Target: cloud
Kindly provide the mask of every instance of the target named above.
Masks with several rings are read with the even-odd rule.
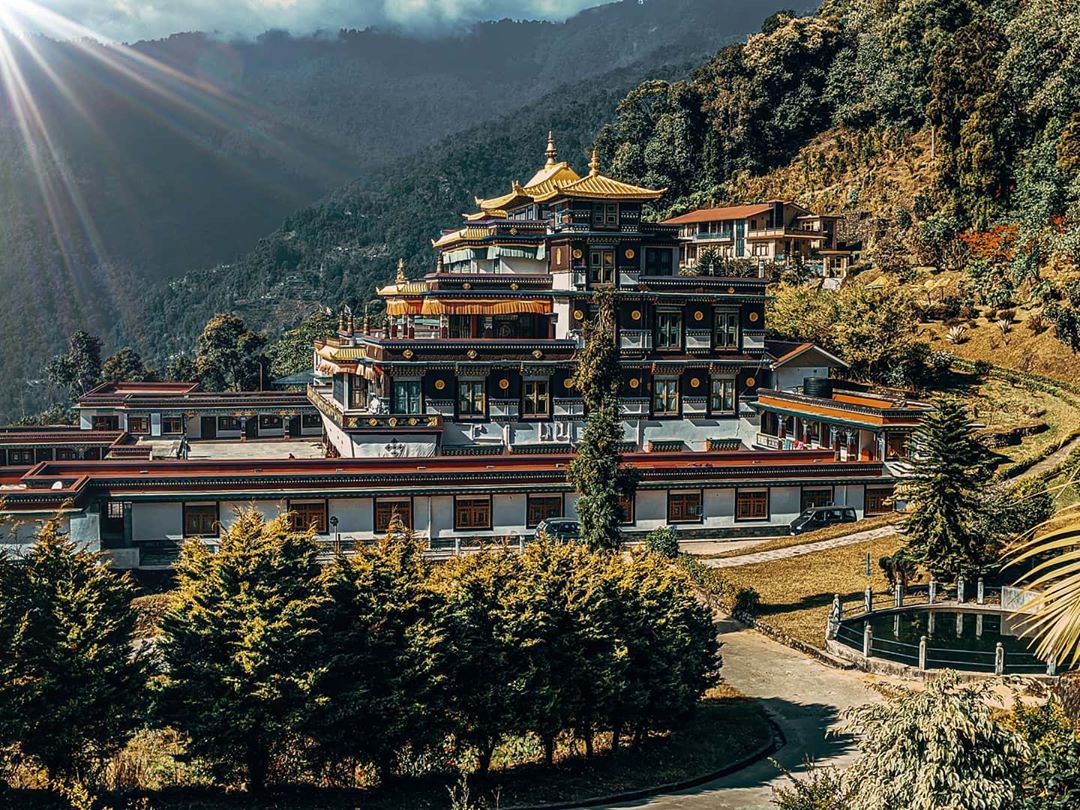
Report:
[[[270,29],[282,29],[298,34],[375,26],[398,27],[415,33],[431,33],[478,21],[504,18],[562,20],[581,10],[611,0],[0,0],[0,6],[10,3],[16,8],[34,2],[65,17],[105,38],[127,41],[165,37],[172,33],[197,30],[215,32],[225,35],[253,36]]]

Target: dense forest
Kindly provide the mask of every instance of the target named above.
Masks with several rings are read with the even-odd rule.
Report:
[[[0,391],[0,416],[17,416],[42,404],[43,362],[78,328],[102,336],[109,351],[148,331],[174,331],[172,324],[146,322],[145,292],[159,281],[242,256],[290,215],[339,187],[463,130],[502,119],[564,85],[590,81],[603,86],[610,70],[626,70],[630,82],[669,62],[694,63],[754,30],[784,0],[626,0],[588,10],[563,23],[501,21],[436,38],[416,39],[399,32],[370,30],[302,37],[276,32],[248,41],[227,41],[194,32],[126,47],[4,36],[6,80],[0,80],[0,282],[7,304],[0,313],[0,374],[13,382]],[[313,298],[337,297],[333,288],[311,290]]]

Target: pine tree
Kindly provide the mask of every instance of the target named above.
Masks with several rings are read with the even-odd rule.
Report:
[[[24,560],[0,559],[0,744],[17,743],[20,756],[46,767],[50,778],[61,783],[91,779],[102,764],[125,744],[144,718],[146,669],[144,657],[131,649],[137,614],[130,604],[135,591],[128,577],[112,572],[101,557],[70,542],[55,520],[46,523]]]
[[[351,765],[373,763],[385,779],[392,771],[397,754],[407,747],[418,753],[438,742],[445,727],[438,688],[441,662],[432,621],[438,596],[426,585],[430,567],[422,559],[422,546],[414,534],[396,521],[383,539],[348,559],[340,554],[324,573],[328,599],[321,621],[325,642],[326,668],[319,681],[320,706],[310,717],[311,735],[318,745],[317,758],[324,764]]]
[[[585,429],[569,471],[569,478],[579,494],[576,508],[581,524],[581,538],[590,549],[619,549],[622,541],[620,526],[622,518],[621,498],[632,486],[630,479],[620,468],[619,446],[622,440],[622,429],[618,412],[618,392],[620,377],[619,355],[616,341],[615,295],[611,290],[602,289],[595,292],[596,320],[586,325],[584,331],[585,342],[575,382],[582,393],[587,416]]]
[[[967,413],[962,403],[952,399],[942,399],[925,418],[913,436],[911,449],[913,473],[902,489],[909,502],[909,513],[902,525],[909,548],[920,564],[939,577],[977,574],[996,561],[995,539],[979,531],[979,487],[985,480],[986,451],[971,436]]]
[[[315,686],[323,668],[319,618],[324,602],[317,548],[311,531],[294,532],[285,516],[267,521],[253,509],[239,513],[235,522],[221,534],[218,553],[210,553],[200,542],[185,543],[177,567],[177,599],[163,621],[160,648],[165,667],[160,697],[164,720],[190,737],[190,753],[211,762],[223,780],[240,774],[251,791],[265,787],[272,757],[287,751],[315,705]]]

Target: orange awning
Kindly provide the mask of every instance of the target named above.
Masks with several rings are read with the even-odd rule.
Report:
[[[410,315],[422,314],[422,305],[420,299],[394,299],[386,301],[386,313],[391,316]]]
[[[531,314],[548,314],[552,312],[552,302],[547,299],[438,299],[431,298],[423,300],[422,315],[480,315]]]

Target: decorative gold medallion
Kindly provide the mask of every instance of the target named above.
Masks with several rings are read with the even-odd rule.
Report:
[[[470,359],[475,359],[477,355],[477,354],[476,350],[470,349],[467,353],[467,357]]]
[[[510,229],[510,234],[515,236],[519,233],[518,228],[514,227]]]
[[[690,382],[691,387],[696,389],[700,387],[701,383],[700,378],[692,378]]]
[[[582,310],[578,309],[573,311],[573,315],[574,319],[579,321],[584,319],[584,314]]]
[[[408,424],[411,426],[415,426],[416,425],[418,421],[416,417],[410,417],[408,420]]]
[[[746,379],[746,385],[748,388],[756,386],[756,380],[753,376]]]
[[[519,289],[519,284],[515,282],[510,285],[510,289],[515,291]]]
[[[734,294],[735,290],[735,288],[733,287],[729,287],[726,291],[730,294]]]
[[[410,359],[414,356],[414,352],[410,349],[406,349],[403,353],[404,358],[406,359]]]
[[[579,249],[574,249],[572,254],[574,259],[578,259],[582,258],[583,254],[581,250]]]
[[[440,391],[444,389],[446,385],[445,381],[441,379],[437,379],[434,384],[435,389]]]
[[[633,310],[631,313],[631,318],[636,321],[641,319],[642,313],[638,310]]]
[[[694,316],[693,316],[695,321],[699,321],[703,320],[704,316],[704,312],[700,311],[695,311]]]
[[[533,350],[532,355],[535,359],[539,359],[543,357],[543,352],[540,350]]]
[[[631,378],[629,381],[629,387],[632,389],[637,389],[640,385],[640,380],[637,378]]]
[[[627,249],[624,254],[625,258],[629,260],[635,258],[636,254],[633,249]]]
[[[379,421],[375,418],[371,418],[368,420],[368,424],[373,427],[377,426]]]
[[[462,289],[467,290],[471,289],[472,287],[471,283],[467,282],[466,282],[462,285]]]
[[[564,387],[571,390],[574,386],[574,382],[572,377],[567,377],[564,381]]]
[[[510,384],[508,379],[503,378],[499,381],[498,385],[500,389],[504,391],[508,389]]]
[[[392,427],[396,427],[398,423],[398,421],[396,417],[390,417],[388,421],[388,424]]]
[[[749,315],[749,320],[752,322],[756,322],[759,318],[759,314],[756,312],[751,312]]]

